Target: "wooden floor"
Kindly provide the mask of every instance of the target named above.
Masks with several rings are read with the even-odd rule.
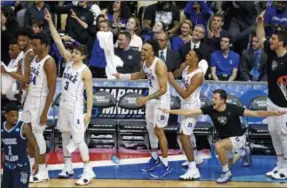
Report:
[[[286,183],[279,184],[281,183],[269,183],[255,182],[257,183],[251,182],[253,183],[245,182],[229,182],[226,184],[216,184],[216,182],[208,181],[180,181],[148,180],[106,180],[94,179],[90,185],[83,187],[287,187]],[[42,183],[32,184],[31,183],[29,187],[80,187],[75,185],[75,180],[71,179],[67,180],[52,179],[48,182]]]

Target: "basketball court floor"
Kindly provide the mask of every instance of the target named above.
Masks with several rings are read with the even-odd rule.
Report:
[[[162,179],[153,179],[148,172],[142,172],[141,169],[149,158],[149,153],[146,151],[128,151],[122,152],[118,155],[120,159],[120,163],[116,164],[111,160],[112,154],[112,150],[98,149],[92,149],[90,153],[92,164],[96,173],[97,177],[88,187],[204,187],[208,186],[217,187],[287,187],[287,180],[278,181],[267,177],[263,174],[273,168],[276,162],[275,156],[253,156],[253,164],[249,167],[243,167],[242,161],[240,161],[232,167],[233,176],[230,182],[222,185],[216,184],[215,180],[219,177],[221,171],[221,167],[217,158],[211,156],[208,150],[201,151],[200,156],[204,159],[204,163],[199,166],[198,165],[201,175],[200,181],[181,181],[177,178],[184,173],[186,169],[180,166],[184,160],[186,158],[175,150],[169,150],[169,158],[170,164],[173,170],[172,173]],[[30,184],[30,187],[75,187],[75,179],[79,177],[82,173],[82,167],[81,158],[79,152],[73,152],[72,159],[75,172],[74,176],[69,179],[57,179],[57,176],[63,166],[63,155],[61,150],[57,150],[54,152],[50,152],[47,156],[48,166],[50,178],[51,178],[49,182]]]

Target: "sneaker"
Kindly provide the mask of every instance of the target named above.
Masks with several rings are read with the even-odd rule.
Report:
[[[247,147],[245,148],[246,154],[243,158],[244,162],[243,164],[245,167],[249,167],[252,163],[251,151],[250,147]]]
[[[73,169],[70,171],[66,170],[68,169],[64,169],[58,174],[58,178],[63,179],[69,178],[69,177],[74,175],[74,170]]]
[[[36,175],[32,176],[31,175],[29,179],[30,183],[33,183],[44,182],[49,180],[48,172],[38,172]]]
[[[160,164],[156,169],[155,167],[155,171],[152,173],[150,175],[155,178],[162,178],[171,173],[172,169],[171,169],[169,164],[167,167],[163,164]]]
[[[202,158],[198,157],[195,158],[196,165],[201,165],[204,161]]]
[[[283,180],[287,179],[287,169],[280,168],[279,170],[278,168],[278,172],[271,175],[271,179],[272,178],[276,180]]]
[[[194,159],[196,160],[195,161],[196,165],[200,165],[204,162],[202,158],[198,157]],[[184,161],[186,162],[182,163],[182,167],[188,167],[189,162],[188,161]]]
[[[273,175],[278,173],[278,171],[280,168],[281,167],[277,166],[270,171],[265,174],[266,176],[271,177]]]
[[[97,176],[96,175],[91,167],[90,169],[86,170],[83,171],[85,172],[81,175],[80,179],[75,182],[76,185],[88,185],[92,180],[93,179]]]
[[[161,161],[159,157],[158,158],[156,161],[152,156],[148,162],[147,162],[145,166],[142,170],[142,171],[147,172],[151,171],[161,164]]]
[[[230,170],[226,172],[223,172],[220,177],[215,181],[218,183],[226,183],[231,179],[232,175],[231,171]]]
[[[200,178],[200,174],[198,169],[196,168],[195,170],[189,169],[186,171],[186,173],[180,176],[180,180],[196,180]]]

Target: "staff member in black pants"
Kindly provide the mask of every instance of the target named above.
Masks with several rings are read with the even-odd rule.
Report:
[[[241,125],[240,120],[240,116],[268,117],[271,116],[279,116],[287,113],[287,111],[282,112],[278,111],[270,112],[272,111],[253,111],[231,104],[226,104],[227,94],[223,89],[218,89],[213,92],[212,105],[198,109],[186,110],[180,109],[174,110],[160,109],[167,113],[189,116],[190,115],[199,115],[204,114],[210,116],[217,131],[219,136],[220,140],[215,143],[215,148],[222,166],[222,170],[223,172],[219,178],[217,179],[217,183],[225,183],[229,181],[232,175],[232,174],[228,167],[228,159],[227,152],[230,151],[234,152],[244,148],[246,141],[245,132]]]

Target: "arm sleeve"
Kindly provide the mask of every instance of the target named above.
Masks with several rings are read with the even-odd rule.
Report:
[[[212,55],[211,53],[210,64],[211,67],[216,67],[215,57],[214,59],[215,54],[213,53]]]

